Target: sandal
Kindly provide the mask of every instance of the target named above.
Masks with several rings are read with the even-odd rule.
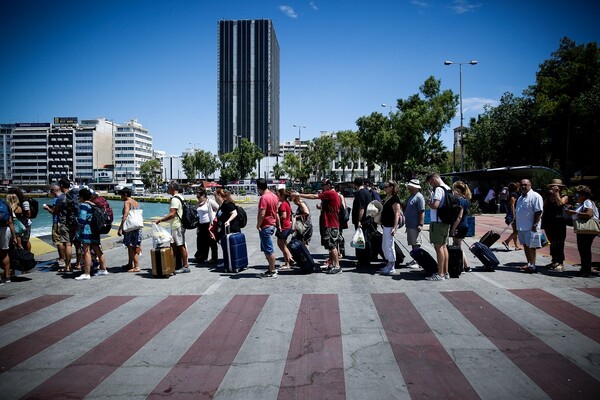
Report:
[[[510,251],[509,245],[505,242],[503,240],[502,244],[503,244],[507,251]]]
[[[61,267],[63,268],[59,268],[57,272],[60,273],[72,272],[74,271],[70,268],[72,267]]]
[[[132,268],[130,269],[126,272],[132,273],[136,273],[140,272],[140,269],[138,268]]]

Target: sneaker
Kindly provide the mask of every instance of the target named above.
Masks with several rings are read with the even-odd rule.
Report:
[[[278,277],[278,273],[276,269],[275,271],[267,271],[265,272],[260,275],[261,278],[274,278],[274,279]]]
[[[64,268],[66,265],[64,260],[58,260],[57,262],[57,266],[60,268]]]
[[[91,278],[91,276],[87,274],[81,274],[81,275],[75,278],[75,280],[81,281],[84,280],[90,280]]]
[[[393,275],[395,272],[395,268],[393,267],[388,269],[386,269],[383,273],[382,271],[382,275],[387,275],[385,276]]]
[[[434,273],[434,274],[430,276],[425,278],[426,280],[431,281],[444,281],[445,279],[445,278],[441,276],[436,273]]]
[[[536,266],[534,265],[529,265],[525,267],[524,271],[528,273],[536,273],[537,271]]]
[[[99,269],[101,270],[97,270],[93,275],[94,276],[105,276],[109,274],[107,270],[105,270]]]
[[[325,272],[329,274],[334,274],[341,273],[342,271],[341,267],[333,268],[329,267]]]
[[[465,267],[464,268],[464,272],[471,272],[471,268],[467,266]]]
[[[420,267],[415,260],[413,260],[405,265],[410,269],[420,269]]]
[[[450,279],[449,273],[445,273],[444,275],[444,279]]]
[[[179,269],[176,269],[175,272],[177,274],[185,273],[189,273],[191,272],[189,268],[187,267],[183,267]]]

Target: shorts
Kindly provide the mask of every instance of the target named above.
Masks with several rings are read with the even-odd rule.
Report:
[[[445,223],[437,222],[432,222],[430,225],[430,242],[434,245],[447,245],[449,234],[450,225]]]
[[[459,226],[456,231],[456,233],[451,237],[458,239],[463,239],[465,238],[468,231],[468,227],[463,227]]]
[[[267,256],[274,254],[274,248],[273,244],[272,237],[276,230],[275,226],[267,226],[259,230],[260,244],[261,251]]]
[[[135,229],[135,230],[128,232],[124,233],[123,238],[123,244],[128,247],[138,248],[141,246],[142,238],[142,229]]]
[[[324,229],[324,235],[322,239],[322,244],[327,250],[331,250],[337,248],[340,238],[340,232],[339,228],[331,228],[329,227]]]
[[[184,246],[185,244],[185,231],[182,227],[174,229],[171,229],[171,233],[172,237],[171,243],[178,247],[180,246]]]
[[[65,243],[71,243],[71,234],[69,229],[67,225],[59,223],[54,223],[52,229],[52,234],[53,244],[57,245]]]
[[[9,227],[0,227],[0,249],[5,250],[9,250],[12,235],[10,230]]]
[[[408,245],[413,246],[421,246],[422,244],[422,239],[421,232],[417,229],[411,228],[407,228],[406,231],[407,235],[407,239]]]
[[[531,238],[531,235],[532,231],[518,231],[518,238],[520,243],[524,246],[525,246],[529,247]]]
[[[293,233],[293,230],[291,229],[285,229],[287,230],[283,230],[276,233],[276,237],[281,240],[284,241],[286,241],[289,236]]]

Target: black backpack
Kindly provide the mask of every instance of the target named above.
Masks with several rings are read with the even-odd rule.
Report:
[[[183,199],[177,196],[174,196],[181,201],[182,205],[182,215],[181,217],[177,214],[180,219],[182,226],[186,229],[195,229],[199,226],[198,214],[196,208],[189,203]]]
[[[248,221],[247,215],[245,211],[242,207],[236,206],[237,216],[237,218],[236,216],[240,228],[244,228],[247,224],[247,219]]]
[[[444,223],[451,225],[459,218],[460,212],[462,208],[460,204],[459,198],[451,189],[447,189],[440,187],[444,190],[445,194],[443,202],[437,210],[437,215],[439,220]]]
[[[72,229],[76,229],[78,226],[78,222],[77,220],[79,212],[79,202],[78,189],[74,188],[65,194],[64,200],[62,204],[62,207],[65,213],[66,223],[67,226]]]
[[[109,233],[112,227],[112,222],[110,217],[107,211],[101,208],[96,205],[90,205],[92,209],[92,216],[90,226],[93,233],[104,234]]]
[[[39,210],[39,203],[36,199],[32,198],[31,198],[27,200],[29,202],[30,208],[30,219],[33,219],[37,217]]]

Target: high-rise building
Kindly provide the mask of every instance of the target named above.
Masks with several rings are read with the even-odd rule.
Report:
[[[219,154],[231,152],[239,145],[240,139],[244,138],[257,145],[265,155],[277,155],[279,151],[279,121],[280,71],[279,64],[280,51],[272,20],[220,20],[218,24],[218,150]]]

